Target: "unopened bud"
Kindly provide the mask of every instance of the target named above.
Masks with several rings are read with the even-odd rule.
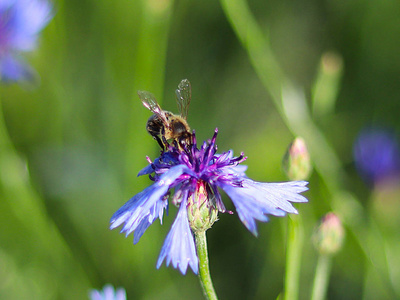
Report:
[[[336,254],[341,248],[343,243],[344,237],[344,229],[340,220],[338,216],[333,213],[328,213],[323,217],[319,226],[314,233],[313,240],[315,248],[322,254]]]
[[[322,72],[323,72],[329,75],[333,75],[338,73],[342,71],[343,65],[343,60],[341,56],[333,52],[327,52],[322,55],[321,60],[321,66]]]
[[[194,232],[201,231],[205,231],[211,227],[218,218],[218,210],[210,199],[206,188],[205,187],[206,182],[198,181],[195,193],[188,199],[188,212],[189,224],[191,228]]]
[[[333,113],[335,105],[337,98],[337,94],[339,90],[339,86],[343,68],[343,59],[338,54],[331,52],[327,52],[322,56],[320,66],[316,79],[314,83],[312,100],[313,112],[316,116],[321,117],[328,115]]]
[[[306,180],[309,176],[312,170],[310,158],[304,139],[298,136],[289,146],[283,160],[283,168],[287,176],[291,180]]]

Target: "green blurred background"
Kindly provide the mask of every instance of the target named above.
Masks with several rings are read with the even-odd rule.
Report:
[[[286,181],[281,168],[282,157],[295,135],[302,135],[309,144],[315,170],[310,179],[309,204],[296,204],[304,226],[299,299],[309,299],[318,255],[312,245],[311,236],[319,218],[333,209],[343,218],[347,231],[344,247],[334,259],[328,293],[328,299],[400,299],[399,191],[389,191],[390,207],[380,201],[382,197],[363,183],[355,171],[352,156],[352,144],[359,130],[367,124],[376,123],[399,129],[400,61],[400,2],[349,0],[304,1],[250,0],[245,8],[242,1],[104,0],[54,1],[56,15],[42,35],[38,49],[27,58],[40,75],[40,82],[33,85],[1,85],[1,97],[4,121],[13,145],[4,142],[1,157],[0,223],[0,299],[87,299],[88,291],[108,283],[126,288],[128,299],[203,299],[197,276],[190,271],[184,276],[171,267],[155,268],[158,255],[176,213],[172,206],[162,225],[155,221],[136,246],[117,231],[108,230],[111,215],[131,197],[150,184],[148,177],[137,178],[136,173],[146,165],[145,155],[154,159],[159,153],[158,145],[145,131],[146,120],[152,114],[143,107],[136,94],[137,89],[152,91],[165,110],[177,112],[174,91],[181,79],[188,78],[192,84],[192,100],[188,119],[199,140],[210,138],[217,126],[219,151],[234,150],[237,155],[243,150],[247,156],[248,176],[259,181]],[[234,215],[225,214],[208,232],[211,273],[220,299],[275,299],[284,289],[286,231],[288,218],[272,218],[268,224],[259,223],[259,238],[252,236]],[[315,96],[319,78],[328,75],[322,86],[328,87],[328,103],[325,107]],[[320,66],[323,56],[333,63],[327,71]],[[225,196],[224,203],[232,210],[229,199]],[[280,98],[288,97],[290,101],[281,103]]]

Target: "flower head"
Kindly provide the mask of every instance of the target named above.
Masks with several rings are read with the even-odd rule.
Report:
[[[386,129],[369,127],[360,132],[353,146],[353,154],[356,167],[363,179],[369,184],[377,184],[385,180],[400,176],[400,148],[394,133]]]
[[[312,170],[311,162],[309,153],[304,139],[298,136],[289,146],[283,160],[283,168],[287,176],[291,180],[303,180],[307,179],[310,175]]]
[[[322,254],[336,254],[341,248],[343,244],[345,234],[343,226],[341,221],[339,217],[331,212],[323,217],[320,223],[313,236],[313,240],[315,248]]]
[[[109,284],[105,285],[102,291],[95,290],[91,290],[89,294],[90,300],[126,300],[126,292],[124,288],[119,288],[115,291],[113,286]]]
[[[306,198],[299,194],[307,190],[307,181],[297,181],[277,183],[264,183],[251,180],[245,174],[246,166],[238,165],[246,159],[243,154],[235,158],[232,151],[217,154],[216,138],[217,130],[211,140],[204,142],[200,148],[197,147],[195,132],[189,145],[179,145],[175,142],[167,147],[167,150],[162,152],[160,156],[139,172],[138,176],[148,174],[154,183],[143,191],[136,195],[123,206],[112,216],[110,229],[114,229],[124,223],[121,232],[125,232],[126,236],[134,231],[134,243],[137,243],[147,228],[158,218],[162,221],[164,209],[168,207],[169,198],[174,205],[179,207],[178,214],[164,243],[157,264],[158,269],[165,259],[167,265],[171,264],[185,274],[189,265],[196,274],[198,270],[198,261],[192,231],[209,229],[217,218],[217,212],[227,212],[220,194],[220,188],[230,197],[242,222],[253,234],[257,235],[256,219],[263,222],[268,221],[268,215],[283,216],[287,213],[298,213],[290,202],[307,202]]]
[[[0,79],[3,81],[17,81],[23,79],[27,79],[32,76],[32,71],[30,67],[19,58],[20,53],[31,51],[36,47],[37,39],[39,32],[45,27],[52,17],[50,3],[45,0],[2,0],[0,3]]]

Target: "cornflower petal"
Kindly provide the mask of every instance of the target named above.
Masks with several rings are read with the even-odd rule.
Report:
[[[115,290],[114,291],[114,287],[110,284],[106,284],[101,291],[95,290],[91,290],[89,294],[90,299],[93,300],[126,300],[126,292],[124,288],[119,288]]]
[[[154,168],[153,168],[152,164],[150,164],[144,168],[140,171],[139,172],[137,176],[140,177],[138,176],[148,175],[154,172]]]
[[[34,72],[32,68],[24,62],[17,59],[10,55],[5,55],[0,61],[0,76],[2,81],[6,82],[10,82],[19,80],[23,78],[26,79],[30,79],[34,77]]]
[[[120,232],[126,232],[126,236],[138,229],[137,233],[134,239],[134,243],[136,244],[145,231],[154,221],[158,216],[161,222],[162,221],[163,211],[169,203],[163,198],[178,178],[186,171],[188,171],[186,166],[182,165],[178,165],[170,169],[161,176],[159,180],[149,187],[132,198],[113,215],[110,221],[111,222],[110,229],[114,229],[124,223],[125,225]]]
[[[36,46],[39,33],[47,24],[53,16],[52,11],[52,6],[48,0],[2,0],[0,4],[0,74],[1,80],[8,82],[24,79],[32,79],[34,74],[33,70],[22,61],[18,59],[19,55],[23,52],[32,51]]]
[[[8,24],[9,32],[8,39],[9,47],[19,51],[30,51],[34,49],[36,45],[37,37],[38,33],[45,27],[52,17],[51,10],[51,6],[49,2],[41,0],[14,0],[10,5],[8,11]]]
[[[157,267],[159,269],[165,258],[167,267],[171,262],[174,268],[179,268],[179,269],[184,276],[189,265],[195,274],[198,274],[198,258],[196,253],[194,240],[189,224],[186,204],[187,194],[186,199],[182,201],[176,218],[166,238],[157,262]]]
[[[239,217],[248,230],[257,236],[257,229],[255,219],[264,222],[268,221],[267,213],[276,216],[283,216],[287,213],[292,213],[297,214],[297,210],[289,202],[307,202],[307,200],[304,196],[297,194],[307,190],[306,186],[307,182],[303,181],[297,181],[277,183],[268,183],[256,182],[244,177],[242,182],[242,186],[234,186],[226,184],[221,185],[221,188],[228,194],[235,206],[238,213]]]
[[[360,132],[353,146],[353,154],[356,167],[358,172],[366,183],[375,185],[385,181],[400,177],[400,146],[396,134],[392,131],[394,129],[377,127],[367,127]]]
[[[152,223],[150,222],[148,218],[144,218],[136,228],[133,241],[134,244],[137,244],[144,233],[147,229]],[[160,221],[161,223],[161,218]]]

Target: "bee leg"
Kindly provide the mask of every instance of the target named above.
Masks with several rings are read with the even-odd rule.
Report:
[[[160,136],[162,137],[162,141],[166,150],[167,150],[167,149],[169,145],[169,144],[166,139],[164,135]]]
[[[165,147],[161,140],[161,139],[157,136],[152,137],[155,139],[163,151],[164,149],[165,151]]]
[[[161,136],[162,142],[164,146],[163,149],[167,150],[167,149],[169,145],[169,144],[166,139],[165,136],[165,127],[162,127],[161,132]]]

